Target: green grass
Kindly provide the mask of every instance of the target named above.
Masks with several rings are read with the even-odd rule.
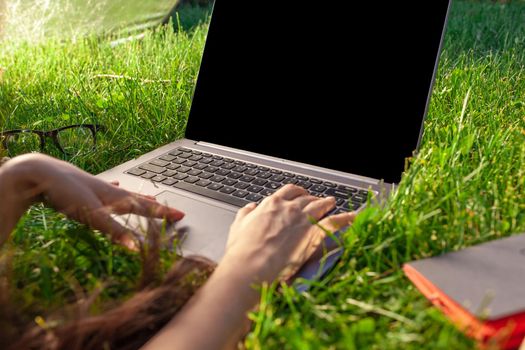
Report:
[[[353,349],[470,349],[474,345],[425,300],[400,271],[403,262],[436,255],[525,230],[525,4],[517,2],[507,6],[485,2],[455,2],[453,7],[443,53],[419,155],[411,160],[411,165],[395,193],[384,208],[373,206],[361,214],[345,239],[346,252],[342,260],[330,274],[304,295],[286,287],[281,294],[271,289],[264,292],[260,310],[253,314],[254,326],[246,341],[249,348],[294,349],[342,348]],[[207,27],[203,24],[175,34],[159,31],[149,33],[144,40],[111,48],[108,41],[92,39],[70,42],[47,41],[36,46],[15,43],[1,45],[0,66],[7,69],[0,87],[0,126],[7,129],[21,126],[50,128],[80,121],[99,122],[109,127],[95,156],[75,160],[76,164],[92,172],[99,172],[182,136],[184,129]],[[15,233],[14,245],[20,249],[15,258],[15,279],[24,290],[22,297],[27,301],[36,300],[47,307],[61,304],[73,295],[77,282],[88,290],[104,279],[116,282],[106,291],[105,298],[123,296],[131,291],[139,272],[139,264],[136,258],[110,245],[104,237],[94,235],[46,209],[34,207]],[[123,75],[133,79],[96,79],[97,74]],[[145,84],[142,79],[157,81]]]

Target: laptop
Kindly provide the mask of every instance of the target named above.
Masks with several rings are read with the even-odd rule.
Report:
[[[316,197],[335,196],[338,207],[332,212],[359,211],[365,206],[368,197],[385,198],[400,180],[408,157],[413,156],[419,145],[435,74],[450,3],[446,0],[377,3],[365,1],[339,4],[284,2],[267,4],[255,1],[216,0],[186,128],[185,137],[98,175],[107,180],[118,180],[123,188],[157,197],[159,201],[184,211],[187,216],[173,228],[184,235],[180,249],[182,255],[200,255],[219,262],[223,256],[230,226],[239,208],[251,202],[259,202],[289,182],[303,187]]]

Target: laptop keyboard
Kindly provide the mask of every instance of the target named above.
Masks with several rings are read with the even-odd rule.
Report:
[[[368,190],[352,187],[277,169],[189,149],[182,147],[176,149],[126,172],[128,174],[155,182],[166,186],[184,190],[236,206],[241,207],[251,202],[258,203],[286,184],[293,184],[303,187],[312,195],[319,197],[335,197],[337,202],[333,214],[356,210],[366,203],[368,196]]]

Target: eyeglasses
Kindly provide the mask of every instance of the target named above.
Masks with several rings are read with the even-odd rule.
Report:
[[[47,138],[51,138],[57,149],[65,155],[69,157],[84,155],[94,150],[96,146],[97,137],[97,132],[104,130],[104,126],[91,124],[83,124],[81,125],[73,125],[64,127],[49,131],[31,130],[23,129],[0,132],[0,139],[4,148],[11,157],[26,153],[37,152],[43,152],[45,148]]]

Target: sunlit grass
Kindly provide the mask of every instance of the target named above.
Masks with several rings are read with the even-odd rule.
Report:
[[[259,313],[252,314],[256,324],[246,343],[252,348],[297,349],[341,348],[354,349],[468,349],[474,346],[424,299],[404,276],[400,268],[404,262],[441,253],[525,230],[525,52],[525,5],[517,1],[509,6],[489,3],[455,1],[419,156],[414,158],[398,189],[385,208],[374,206],[362,213],[345,239],[346,254],[330,275],[304,295],[287,288],[281,293],[266,290]],[[148,33],[143,40],[112,47],[108,40],[90,39],[73,42],[47,41],[38,45],[17,45],[0,48],[0,66],[7,68],[0,89],[0,128],[30,127],[51,128],[82,121],[97,122],[109,127],[98,152],[91,157],[76,160],[77,164],[92,172],[99,172],[182,136],[206,33],[206,24],[176,34],[160,31]],[[113,247],[104,239],[37,206],[27,217],[14,236],[16,245],[22,251],[15,260],[16,278],[26,289],[24,296],[53,305],[72,295],[72,281],[77,281],[87,289],[108,278],[118,282],[107,292],[106,297],[123,295],[131,289],[139,271],[137,259]],[[101,74],[117,75],[109,79]]]

